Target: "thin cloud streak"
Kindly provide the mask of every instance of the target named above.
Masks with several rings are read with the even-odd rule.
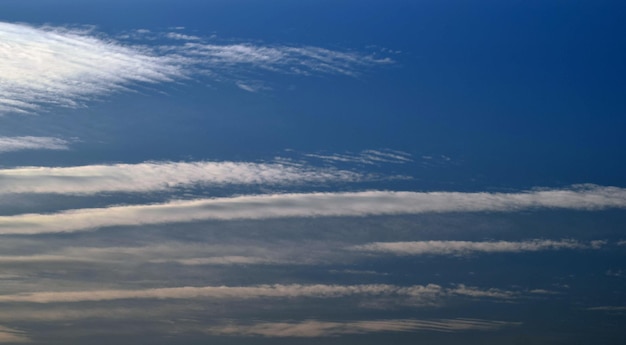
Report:
[[[378,242],[350,247],[351,250],[384,254],[391,254],[400,256],[419,255],[466,255],[474,253],[508,253],[531,252],[549,250],[572,249],[598,249],[601,247],[594,245],[587,245],[574,240],[561,240],[559,241],[534,239],[536,240],[514,242],[508,241],[488,241],[484,242],[462,241],[422,241],[400,242]]]
[[[438,319],[426,320],[404,319],[390,319],[384,320],[349,321],[336,322],[313,320],[308,320],[300,322],[264,322],[252,324],[228,324],[210,327],[205,330],[206,333],[217,335],[274,337],[280,338],[285,337],[303,338],[336,336],[352,334],[363,334],[385,332],[415,332],[422,331],[443,332],[447,333],[467,331],[493,331],[504,327],[517,326],[522,323],[489,320],[471,319]]]
[[[0,217],[0,234],[33,234],[82,231],[111,226],[128,226],[209,220],[262,219],[297,217],[365,216],[455,212],[511,212],[529,209],[566,209],[591,211],[615,208],[626,208],[626,189],[614,187],[586,186],[581,188],[556,190],[537,190],[519,193],[473,193],[451,192],[400,192],[378,191],[343,193],[317,193],[261,195],[168,202],[162,204],[118,206],[104,208],[78,209],[49,214],[25,214]]]
[[[275,284],[273,285],[261,285],[241,287],[221,286],[158,288],[139,290],[107,290],[38,292],[7,295],[0,295],[0,303],[71,303],[95,301],[106,301],[130,299],[199,299],[237,300],[263,298],[339,298],[349,296],[378,297],[394,296],[406,298],[410,300],[411,305],[420,305],[435,306],[439,304],[441,299],[448,296],[463,296],[477,298],[511,299],[516,297],[517,293],[496,289],[481,289],[462,285],[452,288],[445,288],[435,284],[404,286],[381,284],[357,285],[325,285],[321,284],[309,285],[293,284],[289,285]]]
[[[93,165],[73,167],[24,167],[0,170],[0,194],[9,193],[94,194],[104,192],[138,192],[161,191],[177,187],[193,185],[268,185],[337,182],[353,182],[364,178],[360,174],[343,170],[274,164],[241,162],[147,162],[138,164]]]
[[[0,153],[7,152],[27,150],[69,150],[69,142],[60,138],[48,137],[24,136],[18,136],[16,137],[0,137]]]

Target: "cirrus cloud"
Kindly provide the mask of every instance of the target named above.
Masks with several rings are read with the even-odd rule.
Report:
[[[61,27],[36,27],[30,25],[0,22],[0,64],[3,68],[0,77],[0,115],[8,113],[30,113],[41,110],[43,105],[77,107],[98,96],[131,88],[138,83],[151,84],[169,82],[189,78],[198,73],[210,76],[217,80],[247,85],[245,80],[251,71],[259,70],[298,75],[327,74],[359,75],[358,70],[366,66],[391,63],[390,59],[378,59],[371,56],[353,52],[344,52],[309,46],[287,46],[283,45],[263,46],[248,43],[222,44],[209,43],[201,38],[188,36],[178,33],[166,34],[161,37],[174,42],[156,46],[152,40],[151,45],[123,42],[89,30]]]

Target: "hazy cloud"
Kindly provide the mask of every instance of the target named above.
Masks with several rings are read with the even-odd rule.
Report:
[[[360,334],[384,332],[407,332],[430,331],[438,332],[487,331],[497,330],[504,327],[521,325],[520,323],[514,322],[473,319],[438,319],[426,320],[404,319],[345,321],[337,322],[310,320],[299,322],[264,322],[252,324],[228,324],[210,327],[205,330],[207,333],[221,335],[274,337],[325,337],[352,334]]]
[[[372,165],[382,163],[394,163],[399,164],[411,162],[413,161],[410,154],[402,151],[386,149],[387,150],[365,150],[358,153],[328,154],[306,154],[303,156],[324,160],[322,161],[333,162],[354,163]]]
[[[0,326],[0,343],[29,343],[30,339],[26,336],[25,332],[18,330],[2,326]]]
[[[62,139],[50,137],[20,136],[18,137],[0,137],[0,153],[5,152],[25,150],[67,150],[68,148],[69,142]]]

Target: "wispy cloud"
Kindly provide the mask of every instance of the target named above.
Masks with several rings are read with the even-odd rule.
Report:
[[[611,208],[626,208],[626,189],[614,187],[586,186],[582,188],[555,190],[539,190],[520,193],[403,192],[372,191],[368,192],[338,193],[275,194],[183,201],[174,201],[162,204],[118,206],[104,208],[78,209],[49,214],[25,214],[0,217],[0,234],[31,234],[80,231],[110,226],[155,224],[177,222],[190,222],[206,220],[261,219],[294,217],[348,216],[389,215],[452,212],[508,212],[529,209],[551,208],[581,210],[599,210]]]
[[[361,334],[385,332],[414,332],[423,331],[442,332],[446,333],[468,331],[493,331],[504,327],[517,326],[522,323],[501,321],[473,319],[436,319],[426,320],[404,319],[391,319],[387,320],[345,321],[338,322],[313,320],[308,320],[300,322],[264,322],[252,324],[228,324],[210,327],[205,330],[209,334],[243,336],[282,337],[325,337],[352,334]]]
[[[80,102],[93,96],[118,90],[124,85],[137,82],[147,82],[151,83],[169,81],[183,76],[180,66],[170,58],[155,56],[138,47],[127,47],[109,40],[103,39],[82,30],[49,27],[39,28],[20,24],[0,23],[0,34],[2,41],[0,48],[0,65],[4,66],[0,79],[0,114],[10,112],[29,112],[38,108],[40,104],[50,104],[73,107],[77,106]]]
[[[358,153],[328,154],[305,154],[304,156],[312,158],[320,159],[324,161],[331,162],[354,163],[371,165],[383,163],[394,163],[399,164],[411,162],[413,161],[410,154],[402,151],[386,149],[387,150],[365,150]]]
[[[174,42],[166,45],[149,45],[122,43],[89,30],[60,27],[40,27],[0,22],[0,35],[3,41],[0,47],[0,65],[4,66],[0,79],[0,114],[11,113],[28,113],[38,110],[43,104],[76,107],[97,96],[126,89],[137,83],[160,83],[188,78],[198,72],[218,79],[235,83],[254,70],[305,75],[321,73],[331,74],[358,75],[358,70],[366,66],[389,63],[389,59],[379,59],[358,53],[335,51],[318,47],[272,46],[261,46],[245,43],[217,45],[207,43],[199,37],[185,35],[179,32],[162,35]]]
[[[351,247],[352,250],[376,253],[381,253],[399,255],[465,255],[475,253],[506,253],[529,252],[549,250],[570,249],[585,249],[589,248],[598,249],[599,247],[591,244],[587,245],[578,241],[572,240],[559,240],[561,241],[535,239],[535,240],[513,242],[507,241],[488,241],[484,242],[462,241],[422,241],[400,242],[378,242],[355,246]]]
[[[36,292],[4,295],[0,295],[0,303],[70,303],[92,301],[106,301],[128,299],[226,299],[233,300],[263,298],[295,298],[299,297],[318,298],[339,298],[348,296],[379,297],[394,296],[408,299],[412,305],[420,305],[437,306],[445,296],[465,296],[475,298],[514,299],[518,294],[514,292],[496,289],[483,289],[461,285],[451,288],[445,288],[436,284],[403,286],[383,284],[355,285],[325,285],[321,284],[309,285],[293,284],[289,285],[275,284],[238,287],[222,286],[157,288],[138,290],[103,290]]]
[[[27,150],[67,150],[69,147],[69,142],[60,138],[48,137],[24,136],[19,136],[17,137],[0,137],[0,153],[5,152]]]
[[[317,168],[291,165],[239,162],[148,162],[139,164],[94,165],[73,167],[25,167],[0,170],[0,193],[43,193],[66,194],[91,194],[103,192],[142,192],[166,190],[171,188],[195,184],[204,185],[220,185],[239,184],[244,185],[261,184],[266,185],[357,181],[363,177],[357,173],[327,168]]]

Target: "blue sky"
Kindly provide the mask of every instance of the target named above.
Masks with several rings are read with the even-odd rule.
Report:
[[[406,343],[469,344],[534,343],[538,344],[593,343],[622,344],[625,312],[626,188],[624,97],[624,4],[616,1],[339,1],[32,1],[0,1],[0,343],[70,344],[83,342],[218,344]]]

